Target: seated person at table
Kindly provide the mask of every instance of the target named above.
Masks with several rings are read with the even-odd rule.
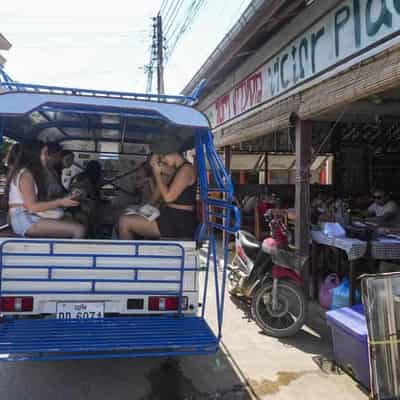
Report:
[[[78,206],[80,204],[67,196],[58,198],[50,201],[46,201],[47,195],[47,190],[45,178],[45,169],[49,158],[47,145],[39,142],[25,142],[19,146],[19,150],[20,154],[14,160],[8,178],[6,194],[8,207],[9,217],[14,233],[21,236],[40,237],[82,238],[85,233],[83,226],[77,223],[68,221],[61,219],[54,219],[45,215],[48,215],[55,210],[57,215],[65,208]]]
[[[156,188],[160,194],[161,198],[164,203],[160,211],[160,216],[154,221],[150,221],[143,217],[138,215],[124,215],[120,217],[119,224],[119,235],[120,239],[129,240],[137,236],[153,239],[157,239],[161,237],[188,238],[193,238],[197,225],[197,221],[195,209],[196,197],[196,171],[192,164],[185,160],[181,153],[175,150],[179,148],[179,143],[170,138],[164,142],[159,143],[153,148],[154,154],[150,163],[156,184]],[[164,165],[175,170],[169,184],[165,184],[162,178],[162,172]]]
[[[367,222],[373,222],[382,227],[400,227],[400,209],[398,205],[395,201],[391,200],[388,194],[385,190],[381,189],[376,189],[373,193],[374,198],[375,202],[371,204],[366,213],[367,218]]]

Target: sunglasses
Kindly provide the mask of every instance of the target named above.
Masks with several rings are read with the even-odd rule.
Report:
[[[380,200],[383,199],[383,196],[379,195],[381,196],[374,196],[374,199]]]

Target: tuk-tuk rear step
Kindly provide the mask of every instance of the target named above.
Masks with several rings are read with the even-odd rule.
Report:
[[[9,320],[0,324],[0,361],[46,360],[69,359],[118,358],[149,356],[155,356],[205,354],[214,353],[217,349],[218,343],[216,338],[204,319],[198,317],[176,316],[151,316],[149,317],[118,317],[95,320],[59,320],[55,319]]]

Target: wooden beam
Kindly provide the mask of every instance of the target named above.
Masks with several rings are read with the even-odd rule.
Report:
[[[231,172],[231,157],[232,155],[231,146],[225,146],[224,149],[224,162],[226,171],[230,174]]]
[[[245,171],[240,171],[239,174],[239,184],[245,184],[246,182],[246,175]]]
[[[309,256],[309,244],[310,234],[309,230],[310,218],[310,167],[311,157],[312,121],[297,119],[296,124],[296,177],[295,196],[296,216],[295,239],[295,245],[297,250],[301,256]]]
[[[265,173],[264,180],[264,184],[267,185],[269,184],[269,175],[268,158],[268,152],[265,152],[264,164],[264,175]]]

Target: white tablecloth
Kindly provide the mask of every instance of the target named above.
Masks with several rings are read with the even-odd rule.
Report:
[[[390,239],[383,238],[371,242],[371,254],[372,258],[379,260],[400,260],[400,240],[394,239]]]
[[[355,260],[364,257],[366,253],[367,249],[367,242],[362,241],[358,239],[348,238],[333,238],[326,236],[323,232],[319,231],[311,231],[311,237],[313,241],[319,244],[337,248],[345,251],[349,260]]]

